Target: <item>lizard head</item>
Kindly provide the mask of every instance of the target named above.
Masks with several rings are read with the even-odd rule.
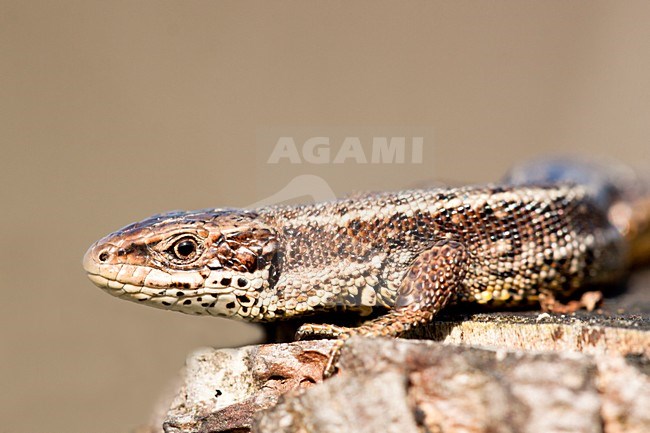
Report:
[[[84,256],[83,266],[92,282],[109,293],[117,297],[161,308],[192,314],[207,314],[219,316],[231,316],[248,320],[262,320],[266,311],[261,302],[270,295],[276,269],[278,242],[274,229],[257,220],[255,212],[216,209],[187,212],[175,212],[154,216],[123,228],[103,238],[92,245]]]

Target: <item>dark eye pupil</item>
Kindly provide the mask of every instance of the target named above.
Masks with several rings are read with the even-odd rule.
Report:
[[[196,246],[194,242],[190,240],[186,240],[181,242],[177,245],[176,250],[177,254],[182,257],[187,257],[194,253],[196,248]]]

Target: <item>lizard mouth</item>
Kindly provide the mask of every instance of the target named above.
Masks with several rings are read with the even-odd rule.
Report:
[[[198,280],[204,281],[198,272],[183,272],[185,280],[192,280],[192,286],[188,281],[180,282],[175,278],[179,275],[173,275],[148,266],[114,262],[109,259],[115,257],[105,245],[93,244],[85,254],[83,260],[83,267],[89,279],[97,286],[107,293],[115,297],[152,306],[161,309],[177,311],[194,315],[210,315],[224,317],[235,316],[240,306],[240,302],[234,293],[232,288],[227,286],[213,287],[204,287]],[[101,260],[102,253],[107,255]]]
[[[178,289],[172,289],[165,287],[165,283],[171,281],[171,275],[156,270],[157,280],[148,276],[153,273],[154,269],[145,266],[122,263],[115,263],[114,256],[111,246],[103,245],[96,243],[89,248],[83,259],[83,267],[88,277],[95,285],[111,295],[119,298],[147,304],[161,309],[175,309],[176,304],[198,296],[198,290]],[[148,281],[159,284],[147,284]]]

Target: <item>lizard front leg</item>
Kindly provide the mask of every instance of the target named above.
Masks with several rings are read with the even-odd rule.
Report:
[[[463,244],[453,241],[441,241],[429,249],[420,253],[411,265],[400,286],[394,309],[382,316],[365,322],[360,327],[352,328],[323,324],[306,324],[301,326],[295,336],[299,339],[314,336],[339,339],[331,353],[324,373],[329,376],[333,371],[344,341],[354,335],[375,336],[398,336],[418,325],[430,322],[437,313],[445,306],[455,293],[465,275],[467,264],[467,254]]]

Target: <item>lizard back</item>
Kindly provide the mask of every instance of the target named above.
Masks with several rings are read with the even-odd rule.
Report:
[[[413,259],[436,243],[445,240],[457,241],[467,248],[466,275],[457,292],[456,301],[517,304],[535,302],[541,290],[568,293],[581,286],[614,278],[623,268],[626,247],[620,234],[581,186],[566,184],[549,186],[489,186],[410,191],[377,194],[315,205],[265,208],[259,211],[260,218],[278,229],[280,242],[285,246],[279,264],[282,272],[275,285],[279,303],[300,304],[311,296],[328,295],[319,305],[320,309],[345,307],[366,309],[377,306],[390,308],[394,306],[400,284]],[[282,308],[290,314],[294,309]]]

